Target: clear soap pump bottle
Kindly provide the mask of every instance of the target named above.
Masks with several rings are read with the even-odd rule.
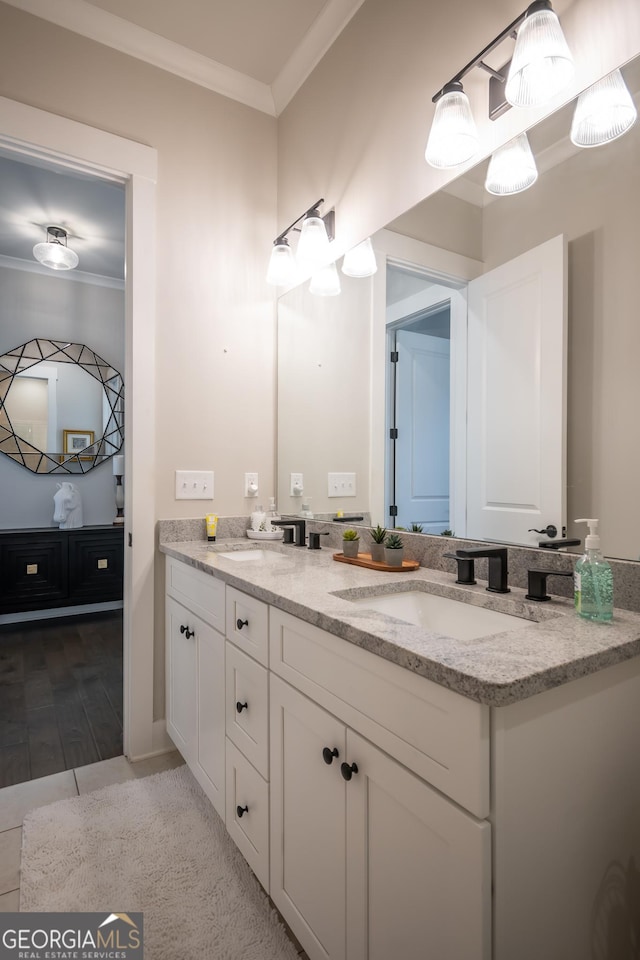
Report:
[[[610,621],[613,616],[613,573],[610,565],[604,558],[600,548],[600,538],[598,534],[598,519],[581,519],[574,522],[588,524],[590,533],[585,540],[585,552],[575,566],[575,607],[578,614],[586,619],[603,622]]]

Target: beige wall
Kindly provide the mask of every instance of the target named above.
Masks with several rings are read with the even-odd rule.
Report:
[[[279,119],[279,223],[287,223],[320,195],[336,208],[337,244],[340,252],[381,228],[459,173],[437,173],[424,161],[424,150],[434,108],[430,98],[444,83],[527,6],[520,0],[494,0],[490,3],[456,0],[445,3],[427,3],[421,0],[367,0]],[[569,100],[579,90],[640,51],[640,4],[633,0],[560,0],[554,3],[577,62],[576,83],[560,99]],[[511,110],[493,124],[486,117],[487,77],[475,69],[464,82],[479,121],[483,156],[550,111]],[[512,48],[507,44],[503,59],[507,60]]]

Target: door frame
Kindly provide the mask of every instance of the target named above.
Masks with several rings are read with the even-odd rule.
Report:
[[[164,721],[153,721],[155,497],[155,307],[156,295],[155,220],[157,165],[157,150],[90,126],[0,96],[0,147],[18,156],[28,156],[124,184],[126,197],[125,288],[125,383],[128,399],[124,449],[127,466],[125,477],[125,533],[123,643],[124,701],[123,705],[124,753],[133,761],[168,749]]]

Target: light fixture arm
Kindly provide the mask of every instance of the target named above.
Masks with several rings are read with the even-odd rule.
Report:
[[[283,231],[279,233],[273,244],[276,244],[286,239],[288,233],[302,220],[309,214],[314,213],[319,217],[318,207],[324,202],[324,198],[321,198],[306,210],[297,218]]]
[[[525,10],[488,44],[447,83],[432,97],[432,102],[436,103],[445,93],[449,92],[453,84],[460,85],[452,88],[461,90],[461,81],[474,67],[480,67],[502,82],[506,79],[483,62],[485,57],[501,44],[508,37],[516,33],[518,28],[530,14],[543,10],[552,10],[551,0],[535,0]]]

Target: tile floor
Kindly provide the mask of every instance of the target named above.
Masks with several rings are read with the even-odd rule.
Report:
[[[30,810],[64,799],[87,793],[109,785],[171,769],[184,763],[182,756],[176,751],[133,763],[123,756],[117,757],[0,789],[0,912],[17,911],[19,907],[19,894],[22,824],[24,817]],[[306,955],[291,933],[290,935],[303,960],[307,960]]]

